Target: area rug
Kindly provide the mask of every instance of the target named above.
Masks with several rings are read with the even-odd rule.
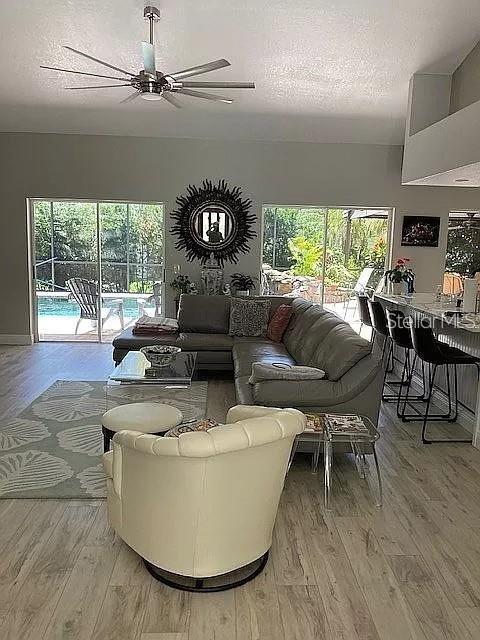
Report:
[[[101,429],[101,418],[106,409],[126,403],[147,401],[161,402],[175,406],[182,412],[185,420],[206,417],[207,382],[193,382],[189,389],[165,389],[149,385],[137,386],[121,385],[110,388],[106,394],[105,382],[68,381],[58,380],[17,417],[0,422],[0,498],[53,498],[58,499],[101,498],[106,496],[106,483],[101,461],[103,449],[103,439]]]

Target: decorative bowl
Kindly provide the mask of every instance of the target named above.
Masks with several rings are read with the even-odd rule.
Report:
[[[172,364],[177,354],[182,351],[180,347],[161,345],[152,345],[141,348],[140,351],[150,363],[152,367],[158,368],[162,367],[166,367]]]

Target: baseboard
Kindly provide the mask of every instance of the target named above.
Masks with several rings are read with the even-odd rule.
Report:
[[[0,345],[20,345],[24,346],[33,344],[33,336],[28,334],[24,335],[18,334],[20,335],[10,334],[0,334]]]

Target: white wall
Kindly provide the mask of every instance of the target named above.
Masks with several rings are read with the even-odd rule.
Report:
[[[466,57],[453,74],[452,79],[450,110],[452,113],[461,109],[479,100],[480,100],[480,41]]]
[[[451,76],[439,74],[415,74],[410,81],[403,165],[402,170],[402,183],[406,185],[425,185],[458,186],[457,179],[469,179],[463,186],[474,187],[480,186],[480,130],[478,126],[480,115],[480,102],[475,102],[458,111],[450,114],[450,96]]]
[[[399,213],[438,214],[446,221],[450,209],[474,208],[478,203],[474,190],[427,187],[401,187],[402,147],[381,145],[227,142],[178,139],[156,139],[127,137],[38,134],[1,134],[0,139],[0,177],[1,183],[0,214],[0,334],[25,335],[30,332],[28,305],[27,225],[25,199],[29,197],[43,197],[164,201],[167,213],[172,210],[177,195],[183,192],[189,183],[198,183],[205,178],[224,178],[233,185],[238,185],[253,202],[253,211],[258,215],[257,230],[259,234],[262,204],[395,207]],[[418,291],[431,289],[439,280],[443,267],[447,222],[442,226],[441,247],[437,250],[409,249],[417,275]],[[198,263],[186,263],[183,255],[176,252],[168,222],[166,242],[167,266],[179,263],[193,278],[198,279],[200,268]],[[238,265],[229,266],[227,272],[240,271],[258,274],[261,258],[259,239],[251,243],[250,254],[240,257]],[[399,229],[396,223],[394,231],[395,242],[393,256],[410,255],[398,245]],[[172,293],[167,286],[168,310],[172,311]]]

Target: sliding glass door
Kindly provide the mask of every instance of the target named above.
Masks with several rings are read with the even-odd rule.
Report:
[[[163,250],[164,228],[163,204],[145,203],[34,200],[32,204],[35,257],[35,311],[37,340],[111,341],[124,327],[131,325],[141,315],[158,315],[162,312],[163,289]]]
[[[319,304],[329,307],[343,315],[354,315],[354,305],[347,305],[354,290],[364,287],[373,291],[380,282],[386,265],[390,209],[378,209],[268,206],[263,209],[264,230],[263,245],[262,288],[264,293],[274,295],[298,295]]]

